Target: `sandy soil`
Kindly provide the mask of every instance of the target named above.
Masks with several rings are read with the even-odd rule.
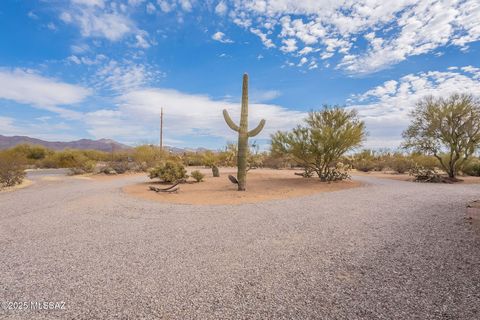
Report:
[[[0,187],[0,192],[9,192],[14,191],[16,190],[25,188],[33,184],[33,181],[26,179],[25,178],[21,184],[10,187],[3,187],[5,188]]]
[[[409,181],[413,182],[414,181],[413,177],[408,175],[408,173],[403,174],[399,174],[394,172],[386,171],[379,172],[375,171],[369,172],[353,171],[351,175],[358,176],[368,176],[378,178],[386,179],[390,179],[402,181]],[[458,183],[465,184],[476,184],[480,183],[480,177],[466,176],[458,176],[459,179],[464,180]]]
[[[252,203],[275,199],[282,199],[307,195],[323,192],[327,192],[357,187],[362,184],[357,181],[349,181],[329,183],[321,183],[318,178],[305,179],[293,174],[297,171],[289,170],[257,169],[249,172],[247,179],[247,192],[237,192],[237,186],[231,183],[228,179],[228,175],[231,174],[235,176],[236,168],[220,168],[220,178],[214,178],[210,169],[188,168],[189,173],[193,170],[199,170],[205,174],[205,181],[198,183],[191,183],[181,184],[179,192],[170,194],[158,193],[149,190],[150,185],[162,187],[164,185],[151,180],[146,177],[144,182],[124,187],[122,191],[133,196],[155,201],[199,205]]]

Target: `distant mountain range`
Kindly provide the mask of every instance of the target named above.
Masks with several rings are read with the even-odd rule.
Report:
[[[0,150],[10,148],[20,144],[24,144],[41,145],[54,150],[63,150],[68,148],[72,149],[91,150],[96,150],[108,152],[115,150],[122,150],[131,149],[132,147],[115,141],[110,139],[101,139],[97,140],[85,139],[67,142],[54,142],[23,136],[6,136],[0,135]],[[209,150],[204,148],[191,149],[166,146],[164,148],[175,154],[183,153],[188,151],[193,152],[201,152]]]
[[[131,147],[127,145],[120,143],[110,139],[98,139],[100,140],[83,139],[75,141],[67,142],[51,142],[25,136],[13,136],[9,137],[0,135],[0,149],[7,149],[15,146],[21,144],[28,144],[41,145],[54,150],[61,150],[69,148],[74,149],[90,150],[109,151],[115,150],[130,149]]]

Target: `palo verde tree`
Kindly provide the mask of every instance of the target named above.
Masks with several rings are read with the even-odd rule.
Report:
[[[281,156],[287,156],[304,167],[306,172],[315,172],[322,181],[326,181],[330,175],[331,170],[335,170],[335,166],[341,156],[359,146],[366,137],[365,126],[364,122],[359,120],[356,110],[346,110],[337,106],[333,107],[325,106],[323,110],[310,112],[308,116],[305,120],[305,125],[300,125],[291,131],[287,132],[278,131],[272,137],[272,153]]]
[[[417,103],[416,107],[411,113],[412,122],[403,135],[405,141],[403,147],[434,156],[451,179],[455,179],[459,169],[480,146],[480,101],[471,95],[463,94],[454,94],[447,98],[436,98],[431,96],[423,98]]]

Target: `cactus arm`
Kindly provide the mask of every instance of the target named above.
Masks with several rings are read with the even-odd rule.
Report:
[[[259,124],[255,129],[249,131],[248,134],[249,137],[253,137],[259,134],[263,129],[266,121],[263,119],[262,119]]]
[[[239,126],[236,125],[233,121],[229,115],[227,110],[225,108],[223,111],[223,115],[226,122],[229,127],[233,130],[237,132],[240,130]]]

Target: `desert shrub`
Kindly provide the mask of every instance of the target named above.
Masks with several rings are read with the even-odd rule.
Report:
[[[463,165],[476,151],[480,146],[480,132],[478,129],[480,126],[480,99],[470,94],[453,94],[447,98],[436,98],[431,96],[422,98],[417,104],[411,115],[412,121],[409,127],[404,131],[403,136],[405,140],[403,146],[408,149],[431,155],[438,159],[440,167],[448,174],[449,178],[453,180]]]
[[[343,108],[336,106],[331,108],[327,106],[321,111],[311,111],[305,121],[305,125],[300,125],[290,131],[279,131],[271,136],[271,150],[274,155],[289,155],[304,167],[309,167],[317,173],[318,177],[322,180],[327,179],[330,174],[331,167],[340,160],[342,156],[360,146],[366,135],[364,122],[360,120],[356,111],[352,110],[348,111]]]
[[[409,175],[414,177],[415,181],[418,182],[427,182],[436,183],[443,182],[444,178],[443,180],[442,176],[434,169],[427,168],[416,165],[414,165],[409,171]]]
[[[10,149],[11,151],[12,152],[20,155],[27,159],[32,160],[39,160],[45,158],[49,150],[41,145],[21,144]]]
[[[349,171],[351,167],[340,162],[338,163],[337,163],[335,167],[328,168],[328,170],[325,170],[322,176],[320,177],[322,181],[331,182],[336,181],[340,181],[350,179]]]
[[[414,164],[416,164],[419,166],[430,169],[433,169],[439,166],[440,164],[436,158],[435,157],[422,154],[418,153],[411,153],[410,158]]]
[[[150,168],[152,168],[161,161],[165,160],[167,156],[167,152],[163,150],[156,146],[150,145],[142,145],[137,147],[133,150],[132,157],[133,161],[138,165],[140,170],[146,171]]]
[[[149,175],[150,179],[157,178],[165,182],[174,182],[182,179],[186,179],[188,177],[187,172],[184,167],[182,163],[178,162],[170,161],[165,162],[161,164],[150,170]]]
[[[376,169],[376,161],[374,151],[366,149],[354,155],[352,160],[351,161],[352,164],[354,168],[360,171],[367,172],[372,171]]]
[[[87,157],[83,151],[67,149],[66,150],[57,152],[55,153],[44,162],[49,164],[49,167],[56,168],[69,168],[72,174],[81,174],[93,172],[96,166],[96,161],[91,159]]]
[[[464,166],[462,170],[464,174],[472,176],[480,176],[480,160],[478,159],[472,159]]]
[[[202,154],[202,165],[210,168],[218,164],[219,160],[219,159],[218,155],[211,151],[207,151]]]
[[[233,143],[228,143],[225,148],[225,149],[218,153],[218,157],[219,165],[223,166],[230,167],[236,166],[237,160],[237,144]]]
[[[6,151],[0,152],[0,187],[7,187],[22,183],[25,176],[25,159],[19,154],[10,150]]]
[[[388,166],[394,171],[398,173],[402,174],[406,172],[412,168],[413,166],[412,160],[410,158],[398,153],[397,154],[393,154],[390,158],[388,162]]]
[[[116,172],[116,173],[121,174],[125,173],[125,172],[129,171],[130,167],[129,162],[124,160],[122,161],[112,161],[108,163],[108,166]]]
[[[199,182],[203,181],[203,179],[205,175],[199,171],[197,170],[193,171],[191,173],[192,178],[193,178],[197,181],[195,182]]]
[[[98,161],[106,161],[111,158],[111,153],[95,150],[75,150],[81,153],[89,159],[91,160]]]
[[[354,165],[355,169],[365,172],[373,171],[375,168],[375,163],[373,160],[365,159],[355,160]]]
[[[292,165],[296,165],[295,161],[288,156],[284,156],[278,155],[279,156],[274,155],[271,153],[267,154],[266,154],[263,160],[263,165],[264,167],[276,169],[285,168],[291,167]]]

